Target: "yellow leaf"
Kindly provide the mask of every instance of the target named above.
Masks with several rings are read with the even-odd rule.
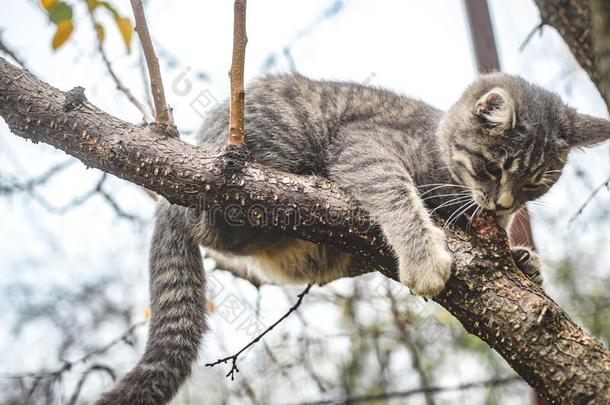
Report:
[[[104,27],[99,23],[95,23],[95,28],[99,42],[103,42],[105,35]]]
[[[56,4],[58,0],[40,0],[40,2],[43,8],[48,11]]]
[[[62,20],[57,23],[57,29],[53,37],[52,44],[52,49],[56,50],[63,45],[70,36],[73,30],[73,25],[72,21],[68,20]]]
[[[87,3],[89,10],[94,10],[98,5],[98,0],[87,0]]]
[[[145,320],[149,320],[150,319],[151,311],[150,313],[150,308],[146,307],[148,308],[145,308],[144,312],[144,316]]]
[[[131,47],[131,40],[133,33],[133,26],[129,18],[123,17],[117,17],[115,21],[121,33],[123,39],[127,48],[129,54]]]

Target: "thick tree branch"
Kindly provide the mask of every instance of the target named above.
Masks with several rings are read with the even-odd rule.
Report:
[[[593,19],[592,36],[598,64],[596,69],[599,73],[599,80],[597,84],[606,101],[610,111],[610,1],[606,0],[590,0],[592,9]]]
[[[610,33],[610,17],[606,14],[596,14],[594,22],[593,18],[592,5],[596,6],[596,13],[608,13],[608,0],[535,0],[540,12],[542,23],[554,27],[563,38],[578,62],[598,88],[607,105],[610,106],[610,80],[609,76],[610,68],[610,55],[609,46],[610,38],[603,36]]]
[[[97,168],[157,192],[176,204],[201,207],[266,232],[276,232],[341,248],[356,254],[368,264],[352,274],[377,270],[396,280],[395,261],[377,228],[365,212],[338,188],[324,179],[282,173],[248,161],[243,148],[232,146],[223,151],[209,152],[180,141],[122,121],[105,113],[86,101],[76,102],[69,96],[0,58],[0,114],[15,134],[33,141],[48,143],[74,156],[89,166]],[[467,235],[456,229],[448,229],[448,244],[454,255],[455,268],[446,288],[436,300],[460,320],[469,332],[476,334],[497,350],[516,371],[545,398],[554,403],[605,403],[610,401],[610,353],[595,339],[584,332],[538,287],[516,270],[509,255],[506,235],[490,221],[475,223],[476,235]]]

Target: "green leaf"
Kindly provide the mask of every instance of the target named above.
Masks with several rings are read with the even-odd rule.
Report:
[[[49,16],[52,22],[56,24],[62,21],[68,21],[72,19],[73,14],[72,9],[69,5],[62,1],[54,4],[49,11]]]

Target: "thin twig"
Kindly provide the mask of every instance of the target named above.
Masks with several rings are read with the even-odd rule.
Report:
[[[259,341],[292,313],[298,309],[302,302],[305,295],[307,295],[313,285],[314,284],[308,284],[306,288],[299,294],[296,303],[280,318],[254,339],[233,355],[222,358],[212,363],[207,363],[205,367],[213,367],[221,363],[226,363],[230,360],[233,362],[230,370],[225,377],[231,377],[231,380],[234,380],[235,373],[240,371],[239,370],[236,363],[239,356],[250,347]]]
[[[94,372],[105,372],[110,376],[113,381],[117,379],[113,369],[108,366],[101,364],[93,364],[85,371],[79,380],[76,387],[66,405],[75,405],[81,392],[83,386],[86,381],[90,375]]]
[[[519,52],[523,52],[533,37],[536,33],[542,34],[545,23],[541,22],[535,26],[528,34],[522,43],[518,48]]]
[[[230,99],[230,124],[228,142],[230,144],[239,145],[243,144],[245,139],[244,126],[244,102],[245,98],[244,81],[245,51],[247,42],[246,25],[246,0],[235,0],[234,5],[234,25],[233,44],[232,63],[229,73],[231,90]]]
[[[584,212],[584,210],[594,198],[603,188],[607,188],[610,189],[610,175],[605,181],[593,190],[593,191],[587,199],[578,210],[569,220],[569,224],[570,224],[576,220],[576,218]]]
[[[45,175],[22,184],[11,184],[7,185],[3,184],[0,177],[0,195],[5,194],[11,194],[17,192],[27,192],[48,211],[55,214],[64,214],[73,209],[83,205],[93,197],[97,195],[101,196],[110,206],[120,218],[129,220],[142,225],[145,221],[136,215],[124,211],[111,194],[108,193],[103,187],[108,177],[107,173],[103,173],[95,186],[85,193],[60,206],[56,206],[50,203],[41,195],[35,189],[35,187],[43,184],[48,181],[48,178],[64,167],[59,165],[49,170]],[[75,161],[67,161],[65,166]]]
[[[151,90],[156,112],[155,116],[158,123],[173,125],[173,118],[165,98],[164,89],[158,59],[155,52],[147,25],[142,3],[142,0],[130,0],[136,24],[135,29],[141,42],[149,73]]]
[[[387,288],[387,295],[390,301],[393,319],[395,326],[399,333],[399,339],[407,348],[411,355],[411,362],[413,368],[419,376],[420,384],[423,389],[427,389],[431,386],[429,377],[424,367],[420,353],[421,349],[417,343],[412,337],[410,331],[406,329],[409,321],[405,316],[403,316],[398,308],[398,304],[394,295],[389,285]],[[426,405],[434,405],[435,403],[432,393],[429,391],[423,391]]]
[[[9,180],[11,183],[4,183],[0,176],[0,195],[5,194],[12,194],[16,192],[32,192],[37,187],[45,184],[58,173],[62,171],[76,161],[74,160],[67,160],[52,167],[45,173],[35,178],[28,180],[24,183],[20,183],[15,180]]]
[[[64,361],[63,365],[54,370],[45,370],[33,372],[17,373],[4,373],[0,374],[0,378],[9,379],[19,379],[32,378],[36,379],[47,378],[55,378],[63,373],[72,369],[76,365],[85,363],[93,357],[99,355],[103,354],[119,343],[127,340],[133,334],[135,330],[144,325],[148,321],[141,321],[132,325],[119,336],[102,346],[72,361]]]
[[[27,67],[24,61],[9,47],[8,47],[2,39],[2,30],[0,30],[0,52],[2,52],[9,56],[21,67],[25,69],[27,69]]]
[[[351,404],[364,402],[368,403],[378,401],[382,401],[397,398],[403,398],[419,394],[429,393],[432,394],[444,392],[453,392],[466,390],[470,389],[509,384],[523,380],[518,376],[511,376],[509,377],[492,379],[474,382],[466,383],[451,387],[447,387],[433,386],[425,388],[422,387],[410,390],[402,391],[392,391],[379,394],[347,397],[339,400],[335,399],[322,400],[310,402],[301,402],[300,405],[307,405],[344,404]]]
[[[96,32],[97,48],[109,74],[115,83],[117,89],[123,93],[128,99],[141,113],[145,122],[150,123],[154,122],[154,119],[148,111],[145,105],[134,96],[130,89],[126,87],[117,75],[113,68],[111,63],[103,47],[102,40],[97,32],[96,27],[97,23],[92,10],[88,6],[88,11],[91,23],[94,30]]]

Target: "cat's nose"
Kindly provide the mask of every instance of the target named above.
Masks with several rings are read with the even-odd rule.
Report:
[[[504,206],[496,202],[495,207],[496,210],[499,211],[504,211],[508,210],[513,206]]]
[[[513,196],[512,193],[506,192],[505,192],[500,193],[500,194],[495,202],[496,208],[499,210],[505,210],[509,209],[513,206],[515,201]]]

